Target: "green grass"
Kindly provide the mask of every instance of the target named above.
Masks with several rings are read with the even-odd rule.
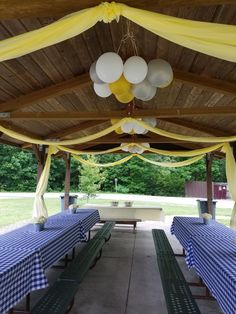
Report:
[[[31,219],[32,215],[33,205],[33,198],[26,198],[18,199],[12,198],[14,199],[4,199],[0,200],[0,228],[8,225],[16,223],[22,221]],[[148,205],[152,206],[163,207],[165,215],[198,215],[197,204],[189,205],[183,205],[167,203],[153,202],[135,201],[132,205]],[[221,208],[217,208],[216,212],[218,217],[218,221],[228,226],[232,209],[230,208],[225,209]],[[48,210],[49,215],[52,215],[60,211],[60,199],[45,199]],[[109,204],[112,202],[109,200],[103,200],[94,198],[89,200],[89,203],[96,204]],[[82,206],[85,202],[85,200],[79,200],[78,203]],[[120,201],[120,205],[124,205],[124,201]],[[224,215],[226,217],[219,217]]]

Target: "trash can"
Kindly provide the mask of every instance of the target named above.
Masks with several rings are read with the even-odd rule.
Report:
[[[69,205],[74,204],[78,203],[77,202],[77,197],[79,196],[75,195],[70,195],[69,198]],[[60,196],[61,200],[61,211],[64,211],[64,195],[62,195]]]
[[[208,201],[205,199],[197,199],[198,210],[199,212],[199,217],[201,217],[201,214],[205,213],[209,213],[208,210]],[[212,219],[216,219],[215,218],[216,202],[218,201],[212,201]]]

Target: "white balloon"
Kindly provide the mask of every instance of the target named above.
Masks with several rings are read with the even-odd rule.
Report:
[[[146,129],[144,127],[137,124],[134,124],[133,129],[136,134],[143,134],[144,133]]]
[[[145,130],[143,133],[144,134],[146,134],[150,131],[146,129]]]
[[[120,146],[122,151],[128,152],[129,151],[129,147],[128,146],[124,147],[122,147],[126,145],[126,143],[122,143]]]
[[[148,101],[152,99],[156,94],[157,87],[156,89],[156,87],[152,87],[149,91],[149,92],[148,96],[144,99],[142,100],[144,101]]]
[[[100,80],[101,80],[107,83],[112,83],[118,80],[121,76],[123,72],[123,62],[120,56],[117,54],[113,52],[109,52],[102,54],[98,59],[96,63],[96,72]]]
[[[147,79],[145,79],[145,80],[138,84],[133,85],[132,90],[133,95],[138,99],[142,100],[144,101],[150,97],[150,95],[155,94],[156,92],[156,88],[151,85]]]
[[[91,80],[95,83],[99,84],[103,84],[105,83],[101,80],[99,78],[96,72],[96,60],[90,67],[89,73]]]
[[[145,148],[150,148],[150,144],[148,143],[141,143],[141,145],[147,147]]]
[[[144,149],[140,147],[136,146],[136,153],[141,154],[144,152]]]
[[[131,153],[137,153],[136,146],[134,146],[130,148],[129,151]]]
[[[151,60],[148,64],[148,68],[147,79],[150,83],[151,85],[156,87],[163,88],[167,86],[172,82],[173,78],[173,71],[170,64],[166,61],[161,59],[153,59],[155,60]]]
[[[128,133],[132,132],[133,128],[133,124],[134,126],[133,122],[128,122],[124,123],[121,127],[121,129],[124,133]]]
[[[137,84],[143,81],[145,78],[147,74],[148,69],[146,61],[142,58],[138,56],[133,56],[129,58],[128,58],[125,63],[124,66],[124,70],[123,74],[127,81],[133,84]]]
[[[147,118],[143,118],[143,122],[144,122],[153,127],[155,127],[157,123],[156,118],[149,117]]]
[[[97,95],[101,97],[105,98],[111,95],[112,93],[109,88],[109,85],[107,84],[100,84],[94,83],[94,90]]]

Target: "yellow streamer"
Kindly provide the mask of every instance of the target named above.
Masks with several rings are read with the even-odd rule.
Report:
[[[83,155],[87,154],[92,155],[97,155],[113,153],[117,151],[121,150],[121,148],[120,146],[110,149],[102,151],[83,151],[72,149],[62,146],[57,146],[57,147],[59,150],[67,152],[72,154],[79,155]],[[131,144],[128,143],[124,145],[123,144],[122,148],[127,147]]]
[[[48,149],[48,153],[46,161],[44,168],[37,185],[36,191],[33,208],[33,218],[38,218],[41,216],[48,217],[47,209],[46,205],[44,201],[44,197],[43,196],[46,191],[48,183],[50,169],[51,163],[51,157],[52,155],[57,153],[57,149],[54,147],[50,146]]]
[[[78,35],[92,27],[99,21],[109,23],[115,20],[119,21],[119,17],[123,16],[157,35],[188,48],[213,56],[234,62],[236,61],[236,27],[233,25],[227,25],[194,21],[173,17],[134,8],[128,6],[123,4],[113,2],[111,3],[103,3],[95,7],[79,11],[69,15],[49,25],[33,31],[0,41],[0,61],[16,58],[29,53],[60,42]]]
[[[135,156],[144,161],[152,164],[155,165],[163,167],[169,167],[173,168],[187,166],[192,164],[198,161],[204,157],[204,155],[197,156],[189,159],[187,160],[176,162],[158,162],[151,160],[150,160],[146,158],[141,155],[136,154]]]
[[[119,165],[126,162],[132,158],[133,156],[134,155],[130,155],[121,159],[117,161],[103,164],[94,163],[84,159],[76,155],[72,155],[74,154],[71,155],[77,160],[84,164],[94,167],[112,167],[118,165]]]
[[[102,164],[96,163],[94,163],[88,160],[86,160],[76,155],[72,155],[74,158],[83,164],[85,164],[94,167],[111,167],[122,164],[126,162],[134,157],[138,157],[140,159],[144,161],[158,166],[165,167],[181,167],[189,165],[198,161],[204,157],[204,155],[197,156],[184,161],[176,162],[158,162],[150,160],[140,155],[136,154],[133,154],[114,162]]]

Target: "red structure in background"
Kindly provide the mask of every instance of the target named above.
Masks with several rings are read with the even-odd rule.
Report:
[[[207,198],[207,186],[206,182],[202,181],[189,181],[191,182],[186,182],[185,187],[185,197],[192,197],[203,198]],[[227,183],[212,183],[213,195],[213,199],[225,199],[229,198]]]

